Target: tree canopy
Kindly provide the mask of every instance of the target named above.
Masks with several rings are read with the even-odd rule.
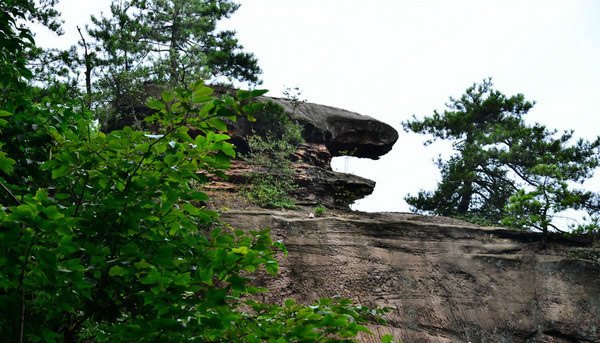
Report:
[[[228,30],[222,31],[217,30],[217,22],[230,16],[240,6],[229,0],[138,0],[112,1],[110,16],[92,17],[92,25],[87,29],[93,41],[101,89],[112,89],[115,97],[123,95],[119,92],[130,91],[142,82],[151,81],[170,84],[171,86],[188,85],[198,80],[225,79],[254,83],[258,83],[260,71],[257,60],[252,53],[244,52],[233,31]]]
[[[528,125],[525,120],[525,114],[535,105],[520,94],[508,97],[493,88],[492,81],[488,79],[479,84],[471,85],[459,99],[451,98],[444,112],[434,111],[433,115],[422,119],[414,118],[403,123],[405,130],[432,136],[425,144],[430,144],[436,140],[450,140],[456,153],[447,160],[439,159],[437,163],[441,172],[442,179],[434,191],[421,191],[415,196],[405,198],[415,211],[456,217],[494,224],[502,224],[525,229],[538,229],[546,233],[549,228],[559,229],[552,221],[553,216],[566,209],[585,209],[595,214],[596,195],[592,192],[574,188],[573,184],[582,183],[593,175],[593,171],[598,165],[598,138],[592,142],[580,139],[573,143],[573,132],[551,130],[540,124]]]

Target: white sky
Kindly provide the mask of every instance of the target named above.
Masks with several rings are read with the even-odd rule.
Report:
[[[400,123],[414,115],[421,117],[443,108],[449,96],[459,96],[473,83],[492,76],[497,89],[508,95],[524,93],[527,99],[538,102],[527,118],[554,128],[575,130],[576,135],[591,139],[599,134],[600,111],[597,103],[600,99],[600,0],[453,0],[375,0],[371,1],[345,0],[244,0],[241,7],[223,27],[235,29],[242,44],[257,56],[264,72],[262,88],[271,90],[270,95],[281,96],[282,88],[298,86],[302,89],[302,97],[311,102],[334,106],[371,116],[395,127],[401,136],[392,151],[377,161],[339,158],[334,163],[334,167],[377,181],[375,192],[352,208],[367,211],[408,211],[408,206],[403,199],[406,194],[434,188],[440,175],[431,160],[446,150],[443,144],[426,147],[421,146],[426,137],[402,132]],[[66,34],[61,41],[41,35],[36,39],[40,45],[67,46],[77,41],[76,25],[84,26],[89,20],[89,14],[108,10],[110,1],[63,0],[59,7],[63,13]],[[590,186],[598,189],[600,183],[595,180]]]

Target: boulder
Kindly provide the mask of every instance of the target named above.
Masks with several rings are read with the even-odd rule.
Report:
[[[338,108],[306,102],[296,103],[286,99],[276,98],[263,98],[277,103],[284,107],[287,113],[303,127],[303,138],[310,143],[325,144],[333,156],[352,156],[364,158],[377,159],[391,150],[398,137],[398,133],[393,127],[374,118]]]

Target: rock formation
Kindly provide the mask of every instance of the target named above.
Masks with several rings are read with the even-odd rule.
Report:
[[[324,144],[333,156],[352,156],[364,158],[376,159],[390,151],[398,137],[397,131],[387,124],[369,117],[338,108],[310,103],[301,103],[297,107],[289,100],[277,98],[270,99],[283,106],[292,117],[302,125],[304,138],[308,143]]]
[[[399,135],[390,126],[368,117],[326,106],[306,103],[296,109],[286,100],[274,99],[289,110],[304,128],[305,144],[301,145],[293,158],[296,174],[298,209],[279,211],[256,208],[227,198],[221,204],[223,221],[250,229],[271,228],[275,239],[282,240],[289,250],[289,256],[282,260],[281,278],[262,280],[271,291],[270,296],[275,302],[290,297],[307,303],[321,297],[340,296],[350,298],[361,304],[393,307],[386,326],[372,326],[375,336],[362,336],[363,342],[378,342],[378,336],[389,333],[406,342],[554,342],[600,342],[600,258],[593,261],[580,258],[590,249],[587,244],[555,236],[548,249],[541,249],[540,234],[477,226],[447,218],[434,218],[401,213],[368,214],[348,211],[348,203],[372,193],[374,182],[355,176],[331,171],[331,156],[350,155],[375,159],[390,150]],[[251,167],[243,161],[235,161],[228,181],[213,185],[213,190],[233,194]],[[324,217],[316,218],[310,214],[317,203],[328,207]],[[243,128],[238,128],[238,141],[243,143]]]
[[[579,243],[558,239],[547,249],[540,249],[540,234],[482,227],[444,218],[436,218],[398,213],[373,214],[337,211],[320,218],[309,219],[308,211],[284,211],[246,210],[223,212],[222,219],[235,225],[242,223],[249,228],[271,228],[275,239],[283,240],[289,251],[288,257],[282,260],[281,277],[266,282],[274,301],[291,297],[306,303],[322,297],[346,296],[361,304],[393,307],[387,326],[373,327],[376,336],[363,336],[363,342],[378,342],[377,336],[390,333],[407,343],[420,342],[450,343],[467,342],[600,342],[600,264],[577,258],[587,249]]]
[[[294,195],[300,204],[311,205],[321,204],[331,208],[348,209],[350,204],[372,193],[376,182],[355,175],[332,171],[331,160],[333,156],[351,156],[376,159],[390,151],[398,137],[397,131],[389,125],[375,119],[352,112],[332,107],[310,103],[302,103],[294,105],[288,100],[276,98],[262,98],[263,101],[272,101],[284,107],[286,111],[302,128],[302,133],[305,143],[300,145],[292,158],[295,175],[295,183],[300,187]],[[235,191],[238,185],[243,185],[252,170],[252,166],[242,160],[236,160],[228,174],[228,183],[219,183],[220,188]],[[248,151],[246,139],[252,132],[252,125],[242,118],[235,123],[232,132],[233,141],[242,153]]]

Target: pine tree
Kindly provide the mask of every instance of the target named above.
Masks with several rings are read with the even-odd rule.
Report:
[[[593,217],[599,212],[596,205],[598,195],[591,191],[577,188],[575,184],[582,184],[593,176],[594,171],[599,164],[598,148],[600,144],[600,139],[591,142],[581,138],[572,144],[573,131],[565,131],[560,134],[555,130],[550,130],[538,123],[532,126],[513,131],[508,139],[508,149],[493,149],[497,156],[499,161],[520,179],[520,188],[510,198],[505,209],[506,213],[501,224],[524,229],[533,228],[543,232],[545,238],[550,229],[557,231],[565,231],[553,223],[553,219],[562,211],[570,209],[587,211]]]
[[[438,160],[437,165],[441,169],[442,179],[435,191],[422,191],[416,196],[409,196],[405,199],[416,211],[448,216],[455,216],[497,222],[504,216],[504,207],[515,190],[515,184],[509,177],[505,168],[489,154],[488,147],[503,143],[507,132],[524,125],[523,117],[532,107],[534,103],[525,100],[523,94],[507,97],[494,89],[490,78],[481,84],[469,87],[461,98],[457,99],[451,97],[446,109],[442,114],[435,110],[432,116],[419,120],[415,118],[403,123],[404,129],[416,133],[429,134],[434,137],[425,144],[430,144],[435,140],[450,140],[457,153],[447,161]]]
[[[151,57],[156,76],[173,84],[187,84],[200,78],[207,79],[222,77],[254,83],[258,81],[259,68],[255,57],[251,53],[243,52],[242,47],[236,38],[234,31],[217,31],[216,25],[218,21],[229,18],[240,6],[229,0],[148,0],[137,6],[140,13],[140,25],[144,28],[146,41],[150,47],[152,53]]]
[[[261,71],[253,54],[243,51],[233,31],[218,31],[216,27],[218,21],[228,18],[240,6],[230,1],[198,0],[189,1],[177,0],[114,0],[111,6],[111,16],[92,17],[92,26],[87,29],[93,39],[98,60],[95,74],[98,78],[95,84],[100,102],[105,112],[100,117],[106,130],[139,122],[139,116],[145,115],[143,105],[147,96],[160,94],[160,86],[151,94],[158,84],[171,88],[179,86],[186,86],[199,80],[212,81],[234,81],[259,83],[258,75]]]
[[[599,162],[598,150],[600,139],[589,141],[580,139],[573,143],[573,131],[567,131],[560,133],[540,124],[528,125],[523,119],[534,103],[526,100],[522,94],[508,97],[493,89],[492,81],[488,79],[481,84],[470,87],[460,99],[450,98],[448,109],[441,114],[436,111],[432,116],[419,120],[415,119],[403,123],[405,130],[434,136],[426,144],[438,139],[451,140],[456,153],[447,161],[440,159],[437,164],[441,170],[442,179],[434,191],[422,191],[416,196],[407,196],[406,201],[412,206],[414,211],[456,217],[492,224],[500,224],[522,229],[535,229],[543,232],[545,239],[550,229],[562,231],[553,221],[560,212],[569,209],[588,211],[592,218],[598,215],[598,195],[593,192],[575,188],[575,184],[582,183],[591,177]]]

